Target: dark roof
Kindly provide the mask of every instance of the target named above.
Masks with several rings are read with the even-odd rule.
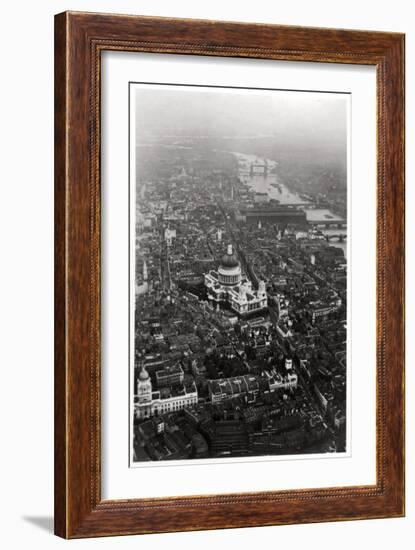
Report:
[[[237,257],[236,254],[235,255],[231,249],[231,253],[229,255],[229,251],[225,254],[222,256],[220,264],[222,268],[229,269],[231,269],[239,266],[239,262]]]

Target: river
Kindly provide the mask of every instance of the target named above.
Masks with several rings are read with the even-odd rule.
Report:
[[[236,157],[238,161],[238,174],[241,181],[247,184],[249,188],[258,193],[267,193],[270,199],[275,199],[281,204],[286,204],[297,205],[304,210],[308,221],[323,220],[342,220],[342,218],[328,209],[322,209],[314,208],[312,201],[301,196],[297,193],[290,190],[281,180],[278,174],[278,162],[271,159],[266,159],[258,156],[236,152],[232,152]],[[322,233],[326,235],[342,234],[347,235],[347,229],[343,228],[329,228],[322,229]],[[347,240],[343,242],[331,241],[330,244],[343,250],[345,257],[347,257]],[[267,173],[251,173],[251,165],[254,165],[254,170],[261,171],[266,162],[267,168]]]

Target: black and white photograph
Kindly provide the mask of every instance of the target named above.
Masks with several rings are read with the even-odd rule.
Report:
[[[130,234],[133,241],[131,264],[132,326],[131,365],[132,464],[156,461],[240,458],[282,455],[333,454],[347,452],[347,163],[349,94],[338,93],[138,84],[130,84],[133,171],[131,199],[134,203]]]
[[[3,336],[0,355],[6,379],[0,402],[2,423],[1,538],[4,550],[59,550],[70,540],[84,550],[167,550],[289,549],[356,550],[366,543],[380,550],[414,539],[415,527],[415,373],[415,185],[405,183],[415,179],[415,108],[409,100],[415,93],[415,36],[412,4],[403,0],[338,4],[325,1],[257,2],[138,0],[15,1],[2,4],[2,86],[0,90],[4,152],[1,164],[2,280],[0,286]]]

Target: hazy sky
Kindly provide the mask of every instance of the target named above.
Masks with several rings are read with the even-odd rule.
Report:
[[[168,135],[207,135],[212,137],[229,136],[235,137],[248,135],[271,134],[283,135],[288,142],[319,142],[324,146],[344,149],[346,141],[348,95],[344,94],[267,90],[268,91],[191,87],[140,85],[135,88],[137,136],[142,136],[143,132],[159,136]]]

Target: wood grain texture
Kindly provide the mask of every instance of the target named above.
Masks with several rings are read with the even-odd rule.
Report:
[[[249,24],[66,12],[55,17],[55,533],[68,538],[282,524],[402,516],[404,512],[404,111],[404,38],[401,34]],[[100,55],[102,50],[117,50],[375,65],[377,69],[378,143],[377,263],[377,481],[375,486],[238,494],[114,501],[101,501],[100,456],[100,149]]]
[[[66,272],[66,211],[66,118],[67,114],[66,103],[66,56],[65,52],[66,42],[66,26],[62,24],[55,24],[55,31],[55,137],[54,198],[55,202],[54,215],[54,225],[55,235],[54,244],[55,264],[54,297],[55,336],[54,341],[55,350],[54,405],[54,427],[55,449],[54,463],[55,499],[54,504],[55,532],[60,533],[66,533],[66,527],[66,468],[66,364],[65,356],[66,336],[66,292],[65,288]]]

